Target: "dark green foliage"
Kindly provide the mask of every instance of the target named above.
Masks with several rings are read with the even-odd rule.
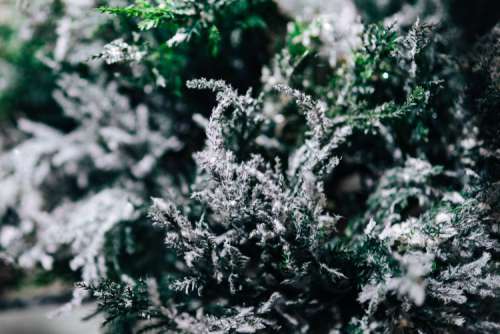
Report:
[[[11,121],[20,114],[50,124],[61,124],[60,113],[51,95],[51,91],[55,88],[55,74],[43,64],[36,56],[44,47],[44,41],[38,38],[27,42],[23,42],[19,33],[14,27],[0,25],[0,57],[3,66],[1,67],[3,83],[7,86],[2,88],[0,95],[0,122]],[[52,27],[48,24],[42,28],[40,34],[48,37],[48,32]],[[44,110],[53,110],[52,114],[44,112]],[[23,96],[22,100],[18,96]]]

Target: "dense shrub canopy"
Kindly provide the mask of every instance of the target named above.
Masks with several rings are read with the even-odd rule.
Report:
[[[107,322],[103,330],[112,333],[494,333],[500,332],[500,211],[498,117],[500,90],[500,27],[494,2],[339,0],[135,0],[39,0],[18,2],[23,19],[0,26],[0,36],[8,42],[0,45],[0,96],[0,254],[4,265],[28,272],[70,273],[75,284],[74,297],[63,309],[69,309],[87,298],[95,299]]]

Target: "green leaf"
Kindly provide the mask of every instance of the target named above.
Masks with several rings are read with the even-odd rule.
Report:
[[[214,24],[209,30],[208,40],[209,42],[209,46],[212,56],[215,57],[219,54],[220,50],[221,38],[220,32],[217,27]]]

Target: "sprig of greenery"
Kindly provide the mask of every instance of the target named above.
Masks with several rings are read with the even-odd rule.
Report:
[[[192,1],[164,1],[159,5],[155,6],[146,0],[136,0],[135,4],[124,7],[110,7],[104,6],[98,8],[101,12],[114,15],[119,15],[138,18],[140,19],[138,26],[141,30],[149,30],[158,27],[161,23],[166,22],[170,24],[178,25],[184,23],[194,15],[193,11],[196,6],[188,6],[192,5]]]

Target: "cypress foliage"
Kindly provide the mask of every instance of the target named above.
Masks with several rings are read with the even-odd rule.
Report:
[[[13,80],[0,94],[0,112],[10,114],[0,145],[0,252],[8,265],[56,272],[58,265],[76,273],[75,297],[65,308],[79,304],[84,298],[95,299],[106,320],[103,330],[112,333],[497,333],[500,329],[499,208],[497,114],[499,103],[499,28],[493,6],[464,3],[462,10],[445,0],[390,1],[238,0],[39,1],[24,6],[31,14],[24,27],[30,32],[21,43],[28,49],[41,37],[44,42],[35,54],[23,55],[37,61],[49,85],[39,88],[45,103],[40,115],[30,113],[36,102],[25,100],[27,107],[2,97],[30,87]],[[462,11],[485,15],[482,21],[468,17]],[[47,27],[57,27],[48,35]]]

